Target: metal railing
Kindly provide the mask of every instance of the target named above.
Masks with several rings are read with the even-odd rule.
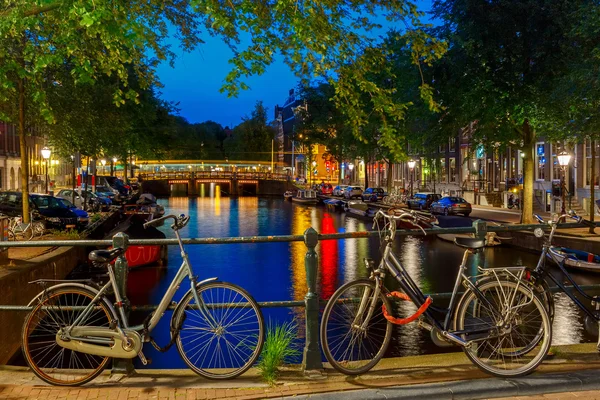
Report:
[[[326,234],[319,234],[312,228],[308,228],[303,235],[260,236],[213,238],[195,238],[183,239],[183,243],[187,245],[219,245],[252,243],[304,242],[306,246],[305,264],[306,278],[308,291],[305,296],[304,301],[279,301],[259,302],[260,307],[305,307],[305,346],[303,354],[303,369],[308,370],[322,370],[322,365],[319,338],[319,310],[321,306],[317,292],[318,256],[315,249],[320,240],[337,240],[373,237],[378,235],[378,231],[369,231]],[[177,239],[129,239],[126,234],[118,233],[110,240],[61,240],[17,242],[2,242],[1,246],[7,247],[68,246],[109,246],[126,248],[130,245],[178,245]],[[428,235],[473,233],[476,237],[485,238],[488,232],[532,231],[538,227],[549,231],[550,225],[530,224],[524,224],[488,226],[484,221],[477,220],[469,227],[443,228],[424,229]],[[115,274],[124,295],[124,302],[128,305],[125,288],[126,288],[128,269],[126,258],[122,255],[115,264]],[[0,305],[0,311],[29,311],[30,307],[19,305]],[[400,236],[415,235],[423,235],[419,229],[398,229],[396,235]],[[115,362],[112,370],[128,372],[132,370],[131,364]],[[150,311],[155,309],[156,305],[131,306],[128,311]],[[558,228],[579,228],[583,226],[576,223],[560,224]],[[432,296],[439,298],[448,298],[451,293],[439,293]],[[600,287],[595,285],[584,288],[596,289]]]

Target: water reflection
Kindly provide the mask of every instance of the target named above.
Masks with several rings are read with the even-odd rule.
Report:
[[[304,206],[277,199],[268,199],[253,197],[207,197],[198,199],[174,198],[159,200],[169,214],[189,214],[192,222],[182,232],[183,237],[213,237],[302,234],[311,226],[321,233],[350,232],[371,229],[370,223],[316,206]],[[269,243],[187,246],[193,269],[200,279],[215,276],[244,287],[259,301],[288,300],[303,300],[307,290],[305,268],[306,245],[302,242]],[[451,292],[463,253],[461,249],[450,243],[429,236],[398,238],[393,246],[402,264],[425,293]],[[380,243],[378,238],[322,241],[317,248],[319,267],[317,288],[320,298],[325,299],[344,283],[368,275],[362,258],[371,257],[378,263],[380,259]],[[146,268],[131,272],[131,284],[139,288],[133,298],[135,302],[157,304],[181,263],[180,255],[176,247],[170,246],[167,268],[158,269]],[[407,355],[459,350],[439,349],[432,344],[426,331],[420,331],[413,323],[395,328],[392,345],[388,355]],[[554,337],[555,343],[571,343],[590,339],[583,332],[581,318],[568,298],[557,298],[557,314]],[[535,265],[538,255],[504,247],[486,249],[484,254],[469,257],[468,273],[477,274],[477,266]],[[283,322],[295,318],[300,325],[298,335],[303,336],[304,308],[288,309],[264,309],[266,322]],[[175,351],[165,355],[147,354],[154,359],[152,368],[169,368],[184,367]],[[168,317],[154,333],[160,344],[169,341]],[[415,306],[407,302],[399,302],[396,308],[397,316],[404,317],[415,313]],[[583,274],[574,278],[584,284],[596,282],[593,276]],[[388,277],[385,284],[392,290],[399,286]],[[169,237],[175,237],[166,224],[161,230]],[[189,287],[185,283],[176,296],[178,300]],[[436,305],[445,305],[441,300]]]
[[[577,307],[565,293],[558,293],[554,295],[555,309],[555,315],[552,330],[552,341],[554,345],[561,345],[578,343],[582,342],[584,335],[584,330],[582,321],[580,319],[579,309]]]

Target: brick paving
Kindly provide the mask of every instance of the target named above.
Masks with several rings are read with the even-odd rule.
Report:
[[[269,399],[312,394],[383,388],[395,386],[448,382],[491,378],[470,363],[463,353],[448,353],[431,355],[384,359],[369,373],[356,377],[347,377],[328,368],[323,375],[304,376],[297,365],[283,369],[275,387],[270,387],[260,380],[255,370],[251,370],[237,379],[224,381],[205,380],[188,370],[141,370],[129,377],[110,376],[108,371],[87,385],[72,388],[54,387],[45,384],[34,376],[28,369],[20,367],[0,367],[0,399],[81,400],[140,400],[155,399],[160,400]],[[593,344],[561,346],[560,357],[547,359],[533,376],[542,376],[547,373],[561,373],[571,371],[600,370],[600,360]],[[581,398],[600,399],[600,392],[578,392],[518,398],[526,399],[566,399]]]
[[[494,400],[550,400],[548,399],[557,400],[572,400],[576,399],[581,400],[581,399],[592,400],[600,400],[600,391],[597,390],[593,391],[566,392],[562,393],[552,393],[540,395],[528,396],[507,397],[499,398],[494,398]]]

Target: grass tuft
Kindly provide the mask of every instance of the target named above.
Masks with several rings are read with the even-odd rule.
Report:
[[[76,230],[58,230],[56,229],[51,231],[51,234],[57,237],[57,238],[71,240],[76,240],[81,238],[80,232]]]
[[[293,322],[287,322],[281,325],[272,325],[270,322],[267,331],[264,346],[258,363],[257,368],[262,379],[270,385],[274,385],[281,366],[292,358],[299,356],[302,352],[295,346],[294,341],[297,335],[297,324]]]

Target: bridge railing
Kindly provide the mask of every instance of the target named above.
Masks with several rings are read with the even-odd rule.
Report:
[[[269,172],[256,172],[234,171],[169,171],[167,172],[143,173],[139,174],[142,180],[154,180],[177,179],[185,179],[189,180],[200,179],[223,179],[246,180],[290,180],[289,175]]]
[[[183,239],[183,243],[187,245],[219,245],[253,243],[304,242],[306,247],[305,263],[306,281],[308,290],[303,301],[277,301],[259,302],[260,307],[305,307],[305,346],[303,354],[303,366],[305,370],[322,370],[321,352],[319,341],[319,315],[320,305],[317,290],[318,258],[316,247],[321,240],[338,240],[362,238],[367,238],[378,235],[378,231],[368,231],[327,234],[320,234],[312,228],[308,228],[303,235],[259,236],[241,237],[207,238],[191,238]],[[2,247],[81,246],[109,246],[126,248],[130,245],[178,245],[177,239],[129,239],[124,233],[118,233],[110,240],[59,240],[15,242],[2,242]],[[470,227],[438,228],[425,229],[426,235],[474,233],[476,237],[485,238],[489,232],[495,232],[532,231],[537,228],[550,229],[549,225],[531,224],[523,224],[488,226],[484,221],[476,220]],[[115,274],[121,288],[126,288],[128,267],[124,256],[115,263]],[[22,305],[0,305],[0,311],[28,311],[32,308]],[[398,229],[396,236],[422,235],[421,231],[417,229]],[[113,368],[118,371],[131,371],[133,366],[115,362]],[[130,307],[130,310],[155,310],[155,305]],[[559,225],[559,229],[568,228],[581,228],[581,224],[569,223]],[[449,293],[431,294],[439,298],[449,298]],[[124,304],[129,304],[124,292]],[[600,288],[596,285],[589,288]]]

